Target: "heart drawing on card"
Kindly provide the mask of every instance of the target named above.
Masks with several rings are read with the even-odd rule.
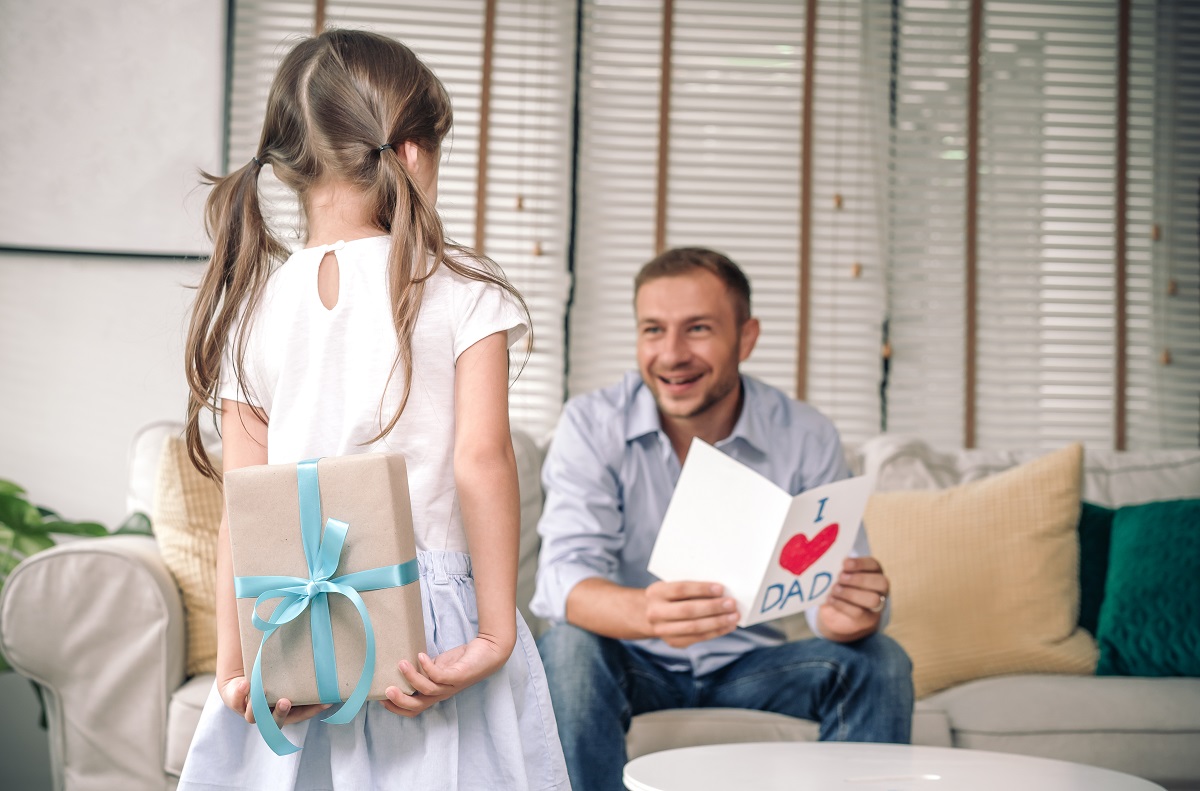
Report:
[[[793,574],[798,576],[810,567],[832,547],[838,535],[838,524],[834,523],[825,527],[811,539],[803,534],[798,534],[789,539],[780,553],[779,562],[782,567]]]

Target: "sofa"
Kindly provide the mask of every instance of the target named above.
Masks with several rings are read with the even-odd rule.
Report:
[[[186,674],[187,629],[183,596],[153,537],[112,536],[65,543],[26,560],[10,577],[0,600],[0,646],[16,670],[41,686],[46,704],[55,788],[70,791],[157,791],[174,788],[213,676]],[[1092,764],[1148,778],[1170,789],[1200,789],[1200,679],[1014,673],[961,682],[917,701],[912,736],[915,744],[1013,752]],[[1000,473],[1039,455],[985,451],[935,452],[919,441],[884,436],[848,453],[852,468],[876,475],[880,490],[937,490]],[[636,717],[628,739],[630,757],[673,747],[722,742],[815,739],[817,724],[774,714],[724,709],[663,711]],[[1133,502],[1200,496],[1200,451],[1088,452],[1084,462],[1084,500],[1113,507]],[[523,433],[514,435],[521,487],[522,524],[518,597],[535,633],[545,628],[524,609],[531,595],[539,545],[535,529],[542,497],[538,473],[545,449]],[[138,434],[130,456],[129,509],[152,512],[160,449],[180,427],[170,423],[149,425]],[[808,631],[801,616],[784,623],[791,637],[802,637]],[[16,605],[41,600],[40,609]]]

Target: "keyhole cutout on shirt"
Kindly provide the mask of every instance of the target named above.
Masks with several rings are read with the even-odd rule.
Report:
[[[323,257],[319,266],[317,280],[318,294],[322,304],[327,310],[332,310],[336,307],[339,297],[340,279],[339,263],[334,251],[327,251]]]

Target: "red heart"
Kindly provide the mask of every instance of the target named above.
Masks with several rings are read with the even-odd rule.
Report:
[[[803,534],[798,534],[792,537],[784,546],[779,557],[779,562],[782,567],[797,576],[804,572],[831,548],[835,541],[838,533],[838,524],[834,523],[825,527],[811,540]]]

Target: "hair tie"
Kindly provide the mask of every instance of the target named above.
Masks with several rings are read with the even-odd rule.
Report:
[[[376,149],[378,154],[379,152],[381,155],[384,150],[394,150],[392,144],[388,143],[384,143]]]
[[[251,161],[260,169],[264,166],[262,162],[258,156],[253,156]]]

